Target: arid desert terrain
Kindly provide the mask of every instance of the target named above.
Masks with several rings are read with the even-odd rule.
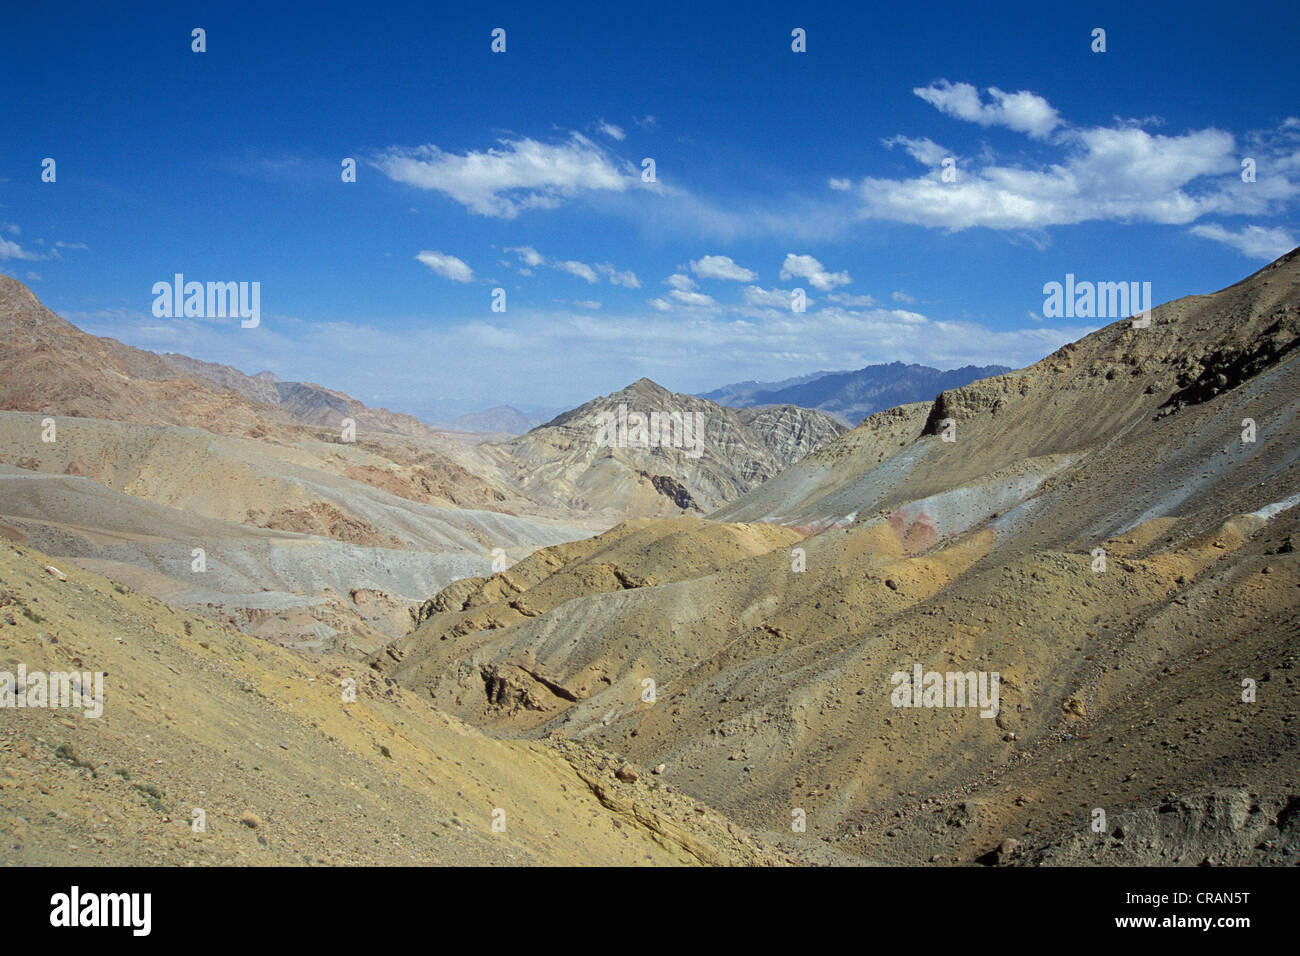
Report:
[[[1029,366],[869,415],[853,428],[826,412],[790,404],[734,408],[638,380],[521,433],[453,430],[364,404],[338,391],[95,338],[48,311],[21,282],[0,278],[0,671],[103,672],[102,714],[36,707],[6,709],[0,722],[0,862],[8,864],[581,864],[862,865],[1295,864],[1300,861],[1300,402],[1300,249],[1224,290],[1158,305],[1147,324],[1117,320]],[[599,438],[628,411],[672,410],[700,427],[696,442],[643,447]]]

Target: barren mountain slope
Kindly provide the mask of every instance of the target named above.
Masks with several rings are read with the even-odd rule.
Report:
[[[1285,469],[1293,463],[1275,437],[1293,421],[1293,395],[1283,385],[1300,328],[1300,253],[1298,249],[1238,284],[1213,295],[1192,296],[1159,306],[1148,328],[1136,328],[1127,320],[1110,324],[1029,367],[941,394],[917,432],[913,413],[899,432],[898,408],[867,419],[850,437],[897,448],[877,462],[840,441],[806,458],[775,481],[718,510],[717,519],[808,524],[839,522],[856,511],[858,519],[969,485],[1007,470],[1024,472],[1026,462],[1040,462],[1034,473],[1044,479],[1073,461],[1075,467],[1057,481],[1094,486],[1091,497],[1101,505],[1088,518],[1116,525],[1212,494],[1221,482],[1236,490],[1248,484],[1236,466],[1267,458],[1266,469]],[[1254,419],[1259,435],[1255,443],[1241,442],[1242,419]],[[950,419],[954,441],[910,440],[920,435],[937,436]],[[1129,497],[1102,493],[1114,482],[1124,482]],[[1228,401],[1208,402],[1220,393],[1231,393]]]
[[[0,541],[0,672],[104,672],[102,716],[90,717],[81,709],[6,709],[0,725],[0,864],[96,865],[741,864],[782,864],[791,861],[647,772],[632,782],[615,776],[622,760],[579,744],[495,741],[342,659],[311,661],[214,623],[175,611],[85,570],[66,568],[66,581],[45,572],[48,556]],[[355,680],[355,700],[345,700],[343,680]]]
[[[507,570],[485,578],[466,578],[448,587],[416,612],[417,628],[376,655],[376,666],[399,677],[407,686],[436,686],[445,669],[453,666],[472,691],[479,687],[475,679],[492,686],[490,700],[469,696],[482,705],[481,717],[507,707],[514,714],[522,706],[546,714],[555,687],[548,687],[544,675],[510,665],[498,668],[489,663],[475,671],[479,661],[465,656],[477,646],[491,644],[498,631],[550,612],[574,598],[657,586],[707,575],[736,561],[796,543],[801,537],[792,530],[762,525],[726,525],[689,517],[670,519],[633,519],[599,536],[540,550]],[[584,675],[571,693],[585,697],[609,675],[596,672]]]
[[[1300,332],[1300,254],[1293,253],[1230,290],[1160,306],[1145,330],[1117,322],[1023,371],[941,395],[929,410],[912,406],[879,415],[718,515],[825,530],[793,546],[769,538],[771,550],[700,561],[701,572],[629,588],[581,587],[580,555],[538,580],[534,569],[477,586],[521,608],[554,577],[554,592],[530,614],[454,613],[461,591],[444,592],[439,612],[373,666],[431,694],[438,706],[503,734],[561,734],[619,748],[645,763],[666,763],[666,778],[793,846],[819,840],[867,859],[916,862],[980,860],[1006,836],[1022,841],[1014,860],[1169,862],[1277,862],[1300,854],[1300,826],[1289,807],[1300,795],[1300,700],[1295,649],[1300,630],[1300,564],[1293,547],[1300,515],[1297,336]],[[1000,674],[997,716],[966,707],[893,707],[894,674],[926,671]],[[1105,837],[1088,830],[1097,807],[1131,825]],[[807,812],[808,833],[790,832],[791,813]],[[1242,441],[1246,417],[1257,424],[1256,441]],[[1257,682],[1257,699],[1242,700],[1245,679]],[[653,703],[643,698],[647,678],[658,688]]]
[[[589,526],[547,517],[524,517],[456,505],[432,494],[421,470],[396,464],[366,446],[306,441],[292,445],[216,435],[198,430],[60,417],[56,442],[41,442],[42,415],[0,411],[0,464],[0,473],[0,520],[46,551],[81,562],[156,597],[241,624],[251,632],[301,648],[370,651],[411,628],[410,610],[430,593],[463,576],[488,571],[496,551],[517,559],[540,547],[590,534]],[[209,563],[203,573],[193,573],[191,554],[196,547],[205,550]]]
[[[412,607],[457,577],[488,571],[497,553],[516,560],[540,547],[588,535],[608,523],[531,501],[519,494],[475,448],[406,416],[368,408],[344,395],[297,383],[282,383],[174,355],[168,359],[88,335],[46,310],[22,284],[0,277],[0,330],[9,345],[0,357],[0,405],[32,411],[0,411],[0,518],[17,537],[186,608],[238,623],[250,632],[296,647],[367,653],[410,628]],[[356,418],[357,441],[344,441],[339,426],[347,415]],[[212,557],[202,573],[190,567],[194,548]],[[317,397],[329,406],[310,411]]]
[[[424,595],[464,576],[489,569],[493,547],[518,555],[542,543],[567,540],[579,532],[488,512],[425,509],[400,499],[389,502],[388,524],[414,539],[406,543],[333,540],[295,528],[261,528],[162,505],[124,494],[83,477],[33,473],[0,464],[0,535],[32,544],[63,559],[76,561],[168,602],[237,623],[256,634],[300,648],[371,651],[412,627],[411,613]]]
[[[176,356],[165,357],[82,332],[44,307],[24,284],[0,275],[0,336],[7,344],[0,356],[0,410],[39,412],[41,417],[105,419],[144,425],[174,425],[283,446],[309,442],[340,444],[344,417],[356,421],[356,442],[391,464],[356,469],[350,478],[382,487],[392,484],[391,471],[410,489],[408,495],[425,500],[436,497],[496,510],[537,510],[503,482],[495,467],[469,444],[407,416],[367,407],[346,395],[303,383],[271,383],[227,367]],[[27,449],[30,456],[39,457],[37,449]]]

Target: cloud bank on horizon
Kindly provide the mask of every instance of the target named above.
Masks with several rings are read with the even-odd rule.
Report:
[[[964,22],[923,22],[894,11],[869,42],[925,35],[932,50],[905,69],[881,67],[875,84],[855,84],[852,33],[826,18],[809,24],[806,52],[792,50],[789,30],[805,15],[786,11],[728,27],[714,66],[735,68],[727,80],[688,66],[708,54],[653,32],[591,38],[604,53],[575,62],[555,51],[596,27],[566,18],[510,24],[505,52],[490,52],[487,26],[465,14],[447,30],[466,37],[441,63],[423,62],[402,82],[340,47],[340,78],[315,92],[272,65],[286,88],[267,94],[295,104],[299,119],[237,121],[257,89],[238,76],[240,60],[279,38],[273,21],[253,38],[238,13],[214,24],[212,53],[179,50],[169,63],[225,91],[228,104],[202,100],[209,127],[233,129],[232,149],[217,162],[203,152],[202,130],[172,131],[173,149],[155,148],[159,129],[130,125],[86,155],[87,114],[51,106],[60,89],[20,88],[13,136],[0,150],[0,269],[30,283],[49,306],[91,331],[142,346],[332,384],[369,401],[428,415],[432,399],[571,405],[646,375],[683,392],[895,360],[940,365],[1027,364],[1116,317],[1044,318],[1042,285],[1071,273],[1096,281],[1151,281],[1157,302],[1226,285],[1299,244],[1300,124],[1293,95],[1260,81],[1285,30],[1270,30],[1251,64],[1220,42],[1218,88],[1188,97],[1199,70],[1189,53],[1219,38],[1175,31],[1159,64],[1143,62],[1153,31],[1112,12],[1104,51],[1081,25],[1053,26],[1068,71],[992,39],[981,70],[962,53]],[[204,279],[261,281],[265,317],[257,329],[238,330],[216,318],[154,319],[144,292],[176,271]],[[148,106],[193,102],[195,78],[150,84],[147,71],[125,72]],[[24,14],[6,45],[39,43],[44,28]],[[1024,16],[992,13],[1023,42]],[[39,161],[55,153],[58,179],[41,182]],[[353,89],[374,105],[363,115],[346,110]],[[36,112],[42,106],[57,134],[39,139]],[[421,97],[420,76],[440,91],[435,103]],[[134,43],[172,42],[153,28]],[[1178,75],[1157,74],[1177,58]]]

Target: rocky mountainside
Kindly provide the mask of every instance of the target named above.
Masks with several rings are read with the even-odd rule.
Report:
[[[276,406],[297,422],[337,430],[345,419],[351,419],[360,433],[383,433],[418,438],[446,448],[450,436],[412,416],[380,408],[372,408],[344,393],[308,382],[284,382],[269,372],[247,375],[232,367],[203,361],[174,353],[166,353],[161,357],[180,372],[207,380],[261,404]]]
[[[101,672],[101,712],[37,707],[5,710],[0,725],[0,865],[261,865],[789,865],[800,858],[768,848],[740,827],[644,770],[633,777],[620,757],[579,743],[495,741],[344,657],[308,659],[196,615],[182,613],[87,570],[65,564],[47,572],[50,555],[0,540],[0,669],[12,674],[19,661],[32,673]]]
[[[723,405],[741,407],[788,404],[821,410],[853,425],[876,412],[919,401],[929,401],[940,392],[1011,371],[1005,366],[968,366],[946,371],[922,365],[894,362],[869,366],[855,371],[826,372],[778,383],[745,382],[724,387],[699,396]]]
[[[205,387],[182,375],[163,357],[124,345],[112,339],[89,336],[45,308],[28,288],[12,278],[0,275],[0,332],[7,346],[0,354],[0,409],[47,412],[79,417],[115,418],[152,424],[191,424],[207,420],[230,431],[266,434],[272,424],[287,422],[289,417],[253,405],[226,391]]]
[[[1293,863],[1300,858],[1300,651],[1300,404],[1300,256],[1299,249],[1227,290],[1159,305],[1146,328],[1116,322],[1026,368],[878,414],[698,523],[681,518],[626,525],[588,543],[558,545],[485,579],[458,582],[421,609],[417,630],[372,657],[372,667],[463,719],[507,738],[562,736],[618,750],[782,847],[817,845],[843,859],[904,863]]]
[[[620,391],[594,399],[509,442],[488,446],[505,475],[528,496],[569,508],[639,516],[704,513],[734,499],[839,435],[845,429],[824,413],[788,406],[759,409],[728,409],[699,398],[670,392],[646,378]]]
[[[163,353],[161,357],[180,372],[210,381],[236,392],[253,401],[270,405],[279,405],[281,396],[276,386],[280,380],[273,373],[265,372],[248,375],[231,366],[208,362],[176,353]]]
[[[0,411],[30,411],[76,418],[94,418],[148,425],[181,426],[287,446],[305,440],[340,442],[345,417],[356,422],[356,443],[409,463],[417,460],[426,470],[455,478],[464,500],[474,499],[488,508],[507,497],[488,464],[467,444],[408,415],[368,407],[345,394],[306,383],[284,383],[262,374],[250,377],[233,368],[175,355],[160,356],[107,338],[88,335],[44,307],[27,287],[12,278],[0,275],[0,334],[9,346],[0,355]]]

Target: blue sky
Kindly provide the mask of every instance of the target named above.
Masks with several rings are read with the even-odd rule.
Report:
[[[1095,281],[1150,281],[1155,302],[1228,286],[1295,245],[1300,234],[1300,87],[1294,50],[1300,19],[1294,5],[1091,4],[1066,12],[1051,5],[837,4],[566,4],[563,12],[500,3],[451,12],[428,5],[132,5],[130,12],[76,3],[9,10],[0,44],[7,81],[0,127],[0,270],[24,281],[55,311],[98,335],[341,388],[368,402],[432,417],[503,401],[525,408],[571,406],[645,376],[679,392],[896,360],[940,365],[1029,363],[1108,320],[1043,318],[1043,285],[1069,274]],[[236,319],[156,319],[151,288],[179,272],[189,280],[261,282],[261,326],[245,330]],[[343,158],[356,158],[357,182],[341,182]],[[791,51],[793,28],[806,30],[807,53]],[[41,182],[43,158],[56,159],[57,181]],[[191,51],[193,27],[206,30],[206,53]],[[495,27],[506,29],[506,52],[490,51]],[[806,290],[807,312],[789,308],[794,288]],[[1256,182],[1241,181],[1244,157],[1256,160]],[[492,312],[493,288],[506,290],[506,312]],[[1106,30],[1106,52],[1091,51],[1096,27]],[[645,157],[655,160],[655,183],[641,179]]]

